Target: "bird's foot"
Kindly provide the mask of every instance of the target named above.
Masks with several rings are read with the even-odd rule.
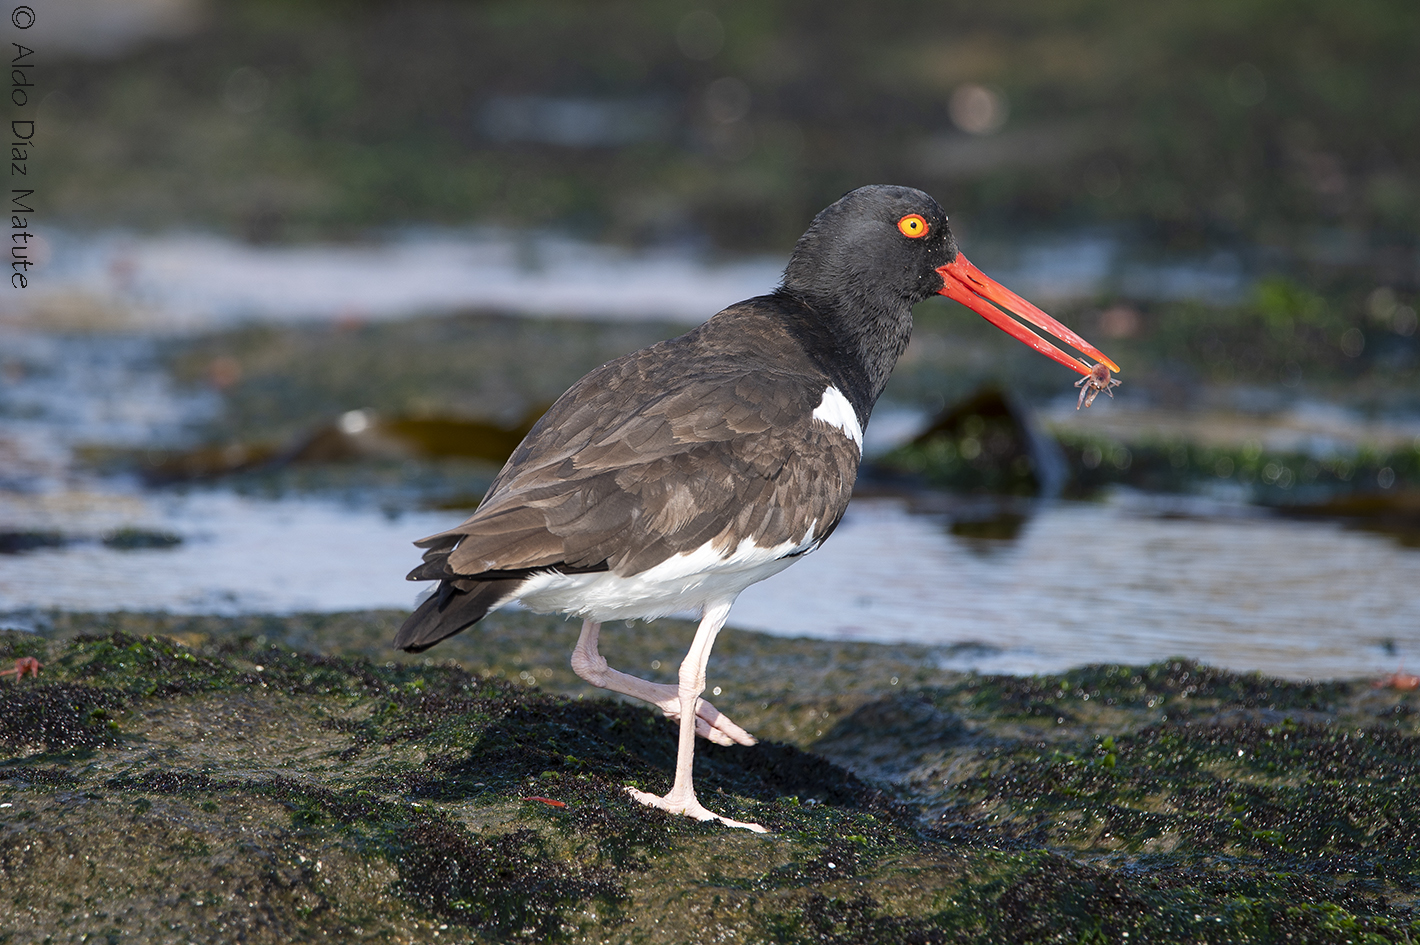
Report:
[[[595,624],[586,627],[571,660],[572,669],[581,677],[597,687],[631,696],[654,705],[673,721],[679,721],[681,706],[679,686],[648,681],[611,668],[596,650],[595,635],[591,631]],[[720,712],[706,700],[698,699],[696,710],[696,734],[723,746],[736,744],[751,746],[757,744],[757,739]]]
[[[700,804],[693,791],[678,797],[674,789],[665,796],[660,796],[627,787],[626,792],[637,801],[643,804],[702,821],[714,820],[731,827],[744,829],[758,833],[767,833],[767,829],[756,823],[737,821],[712,812]]]
[[[724,747],[735,744],[752,746],[757,744],[757,739],[705,700],[698,699],[696,709],[696,734]],[[653,702],[670,720],[679,721],[681,705],[677,688],[665,685],[666,697]]]

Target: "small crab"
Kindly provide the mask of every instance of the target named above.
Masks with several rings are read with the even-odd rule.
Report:
[[[1080,379],[1074,385],[1081,388],[1079,398],[1077,402],[1077,410],[1083,407],[1090,407],[1100,392],[1106,393],[1113,399],[1112,388],[1121,385],[1120,381],[1112,378],[1111,372],[1107,366],[1101,363],[1093,366],[1090,373]]]
[[[40,669],[42,665],[35,657],[23,657],[15,660],[14,667],[0,672],[0,676],[15,674],[17,682],[27,674],[37,678]]]
[[[1402,691],[1413,691],[1420,688],[1420,676],[1406,674],[1401,670],[1385,678],[1372,683],[1372,688],[1390,688]]]

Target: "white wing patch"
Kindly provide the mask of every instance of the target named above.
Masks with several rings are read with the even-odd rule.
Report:
[[[812,418],[839,428],[855,443],[861,455],[863,443],[863,431],[853,407],[843,394],[834,385],[829,385],[824,392],[820,404],[813,412]]]

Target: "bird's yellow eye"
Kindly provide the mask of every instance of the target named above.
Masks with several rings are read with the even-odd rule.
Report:
[[[930,228],[924,217],[916,213],[906,215],[898,221],[897,226],[902,234],[910,238],[919,238],[926,235]]]

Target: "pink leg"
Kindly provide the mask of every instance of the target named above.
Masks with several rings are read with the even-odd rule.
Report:
[[[670,719],[680,719],[681,703],[678,686],[658,684],[612,669],[598,652],[599,622],[586,618],[570,663],[577,675],[598,687],[621,693],[655,705]],[[756,739],[703,699],[697,701],[694,715],[696,733],[718,744],[724,745],[739,744],[751,746],[757,743]]]
[[[736,821],[711,812],[698,801],[693,788],[692,777],[696,717],[695,710],[699,694],[704,689],[706,668],[713,642],[728,615],[731,602],[706,607],[689,651],[680,668],[678,692],[680,704],[680,725],[675,780],[669,793],[662,797],[630,788],[628,792],[641,803],[700,820],[716,820],[727,825],[762,833],[768,832],[758,824]]]

